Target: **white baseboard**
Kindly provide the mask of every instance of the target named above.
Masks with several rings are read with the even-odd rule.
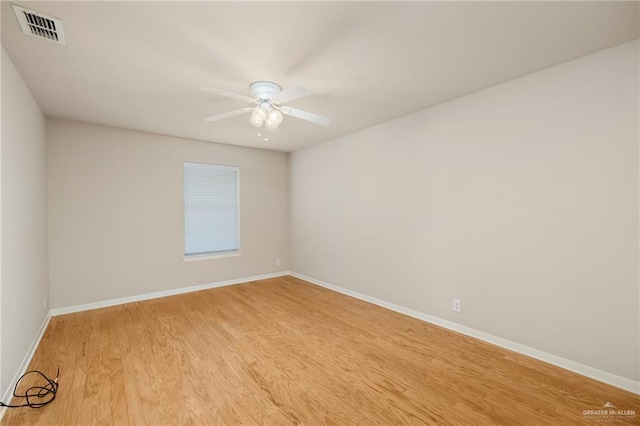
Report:
[[[112,306],[176,295],[238,284],[254,281],[290,275],[290,271],[285,271],[274,273],[261,275],[236,279],[174,289],[139,295],[120,298],[60,308],[50,310],[51,316],[55,316],[84,311]]]
[[[640,394],[640,382],[626,378],[582,364],[542,351],[456,323],[404,307],[351,290],[328,283],[296,272],[291,272],[290,275],[313,284],[377,305],[423,321],[437,325],[454,331],[530,357],[605,383],[636,394]]]
[[[13,379],[10,381],[9,386],[2,394],[2,401],[6,403],[10,403],[13,391],[16,383],[23,374],[26,373],[28,367],[49,323],[51,317],[51,313],[48,313],[42,323],[30,347]],[[0,421],[8,408],[3,407],[0,410]]]

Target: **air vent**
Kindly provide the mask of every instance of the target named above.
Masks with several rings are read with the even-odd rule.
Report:
[[[22,31],[26,34],[60,44],[66,44],[65,41],[62,25],[62,21],[56,18],[50,17],[35,11],[24,8],[16,5],[12,5]]]

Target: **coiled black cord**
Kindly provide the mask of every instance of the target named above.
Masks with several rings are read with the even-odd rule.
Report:
[[[24,407],[37,408],[41,408],[52,402],[55,399],[58,388],[59,368],[58,370],[55,379],[51,379],[41,372],[35,370],[26,372],[18,380],[14,388],[13,396],[19,398],[23,398],[27,401],[25,403],[16,405],[6,404],[0,401],[0,407],[15,408]],[[32,386],[27,389],[24,394],[18,394],[17,391],[20,383],[28,374],[39,374],[47,383],[42,386]],[[33,398],[39,398],[36,400]]]

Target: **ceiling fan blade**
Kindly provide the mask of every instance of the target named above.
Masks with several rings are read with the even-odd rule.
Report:
[[[286,106],[284,106],[279,109],[284,114],[288,115],[322,125],[327,125],[331,122],[330,118],[306,111]]]
[[[237,115],[248,112],[253,110],[255,108],[248,107],[246,107],[241,109],[224,113],[208,117],[203,120],[209,122],[213,122],[217,121]]]
[[[307,96],[311,93],[308,90],[302,87],[298,86],[294,86],[279,93],[277,93],[270,97],[271,101],[277,104],[281,104],[284,103]]]
[[[200,89],[205,92],[214,94],[231,98],[239,100],[254,103],[258,102],[256,100],[250,97],[230,92],[215,88],[209,87],[204,87]]]

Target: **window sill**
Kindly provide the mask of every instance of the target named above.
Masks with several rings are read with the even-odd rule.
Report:
[[[189,262],[209,260],[240,256],[242,254],[241,250],[236,252],[231,252],[211,255],[191,256],[183,256],[183,262]]]

